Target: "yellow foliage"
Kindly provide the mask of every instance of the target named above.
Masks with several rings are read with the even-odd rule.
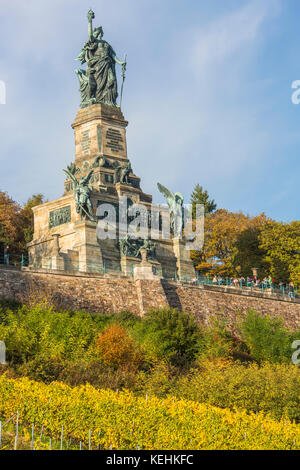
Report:
[[[59,437],[63,425],[65,436],[86,444],[91,430],[92,445],[121,450],[136,449],[138,444],[144,450],[163,449],[167,450],[228,449],[242,450],[265,449],[300,449],[300,427],[286,419],[277,422],[262,413],[255,414],[244,411],[232,411],[190,401],[171,397],[160,399],[156,397],[137,397],[126,391],[119,393],[108,390],[97,390],[89,385],[72,388],[59,382],[48,385],[31,381],[27,379],[7,379],[4,374],[0,379],[0,414],[5,420],[19,410],[20,422],[28,425],[34,421],[36,426],[44,425],[45,434]]]
[[[123,366],[134,368],[139,366],[141,362],[141,353],[138,346],[134,344],[131,338],[126,331],[126,330],[117,324],[115,324],[99,335],[96,341],[96,349],[106,364],[116,367]]]

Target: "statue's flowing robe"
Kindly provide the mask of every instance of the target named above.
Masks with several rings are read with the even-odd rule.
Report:
[[[95,98],[96,103],[104,103],[114,105],[116,105],[117,95],[118,97],[117,86],[117,81],[115,69],[115,53],[110,45],[106,41],[100,40],[102,41],[88,41],[83,49],[88,67],[87,74],[89,80],[90,98]]]
[[[82,70],[76,70],[76,73],[78,77],[80,85],[81,101],[81,107],[86,107],[89,103],[90,93],[89,80],[86,74],[85,70],[80,69]]]

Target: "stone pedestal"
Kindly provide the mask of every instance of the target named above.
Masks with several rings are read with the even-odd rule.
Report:
[[[185,248],[185,244],[182,240],[178,239],[173,239],[173,249],[176,260],[177,274],[180,279],[188,278],[195,279],[195,269],[192,261],[190,257],[190,251]]]
[[[88,159],[97,155],[103,155],[123,160],[127,160],[126,134],[126,128],[128,123],[125,119],[119,107],[103,104],[96,104],[79,110],[76,117],[75,121],[72,125],[75,133],[75,153],[76,157],[75,162],[76,164]]]
[[[134,257],[122,256],[121,259],[121,269],[123,273],[127,276],[132,276],[133,274],[133,270],[135,265],[140,263],[140,260]]]
[[[96,230],[96,223],[88,221],[82,221],[74,224],[74,228],[76,233],[76,242],[72,250],[78,251],[78,271],[83,272],[90,272],[103,273],[103,262],[101,250],[100,246],[97,239]]]
[[[123,257],[115,239],[97,239],[96,223],[86,220],[82,221],[76,207],[74,195],[74,180],[69,175],[65,182],[65,192],[61,198],[33,208],[34,216],[34,239],[28,246],[30,258],[29,266],[44,266],[50,269],[78,272],[99,273],[110,272],[120,274],[120,267],[122,275],[144,279],[166,277],[176,278],[176,271],[180,277],[195,277],[195,271],[190,256],[190,252],[185,250],[183,241],[168,239],[156,239],[156,260],[146,260],[142,261],[138,258]],[[140,187],[140,178],[132,172],[125,178],[126,182],[116,182],[119,178],[118,171],[129,163],[127,152],[126,135],[127,123],[119,107],[102,104],[96,104],[79,110],[72,125],[75,135],[75,159],[72,167],[73,175],[79,182],[89,177],[90,198],[95,219],[98,206],[109,204],[113,205],[117,212],[120,207],[120,197],[128,197],[127,210],[132,203],[142,203],[150,214],[153,196],[144,193]],[[123,234],[124,230],[117,222],[116,227],[116,235]],[[140,238],[148,238],[145,234]]]
[[[135,265],[134,268],[133,272],[134,280],[154,280],[158,278],[153,272],[152,266],[150,263],[147,265]]]
[[[64,259],[60,254],[60,250],[59,241],[60,234],[53,234],[52,250],[51,263],[51,269],[56,270],[65,270]]]
[[[141,260],[140,264],[136,264],[133,269],[133,272],[134,280],[156,280],[160,279],[160,276],[154,272],[154,264],[159,266],[159,262],[149,262],[147,259],[147,251],[145,250],[140,250],[142,259]]]

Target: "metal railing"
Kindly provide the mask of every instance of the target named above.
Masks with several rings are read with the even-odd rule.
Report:
[[[275,294],[280,295],[284,297],[295,298],[300,298],[298,288],[296,287],[292,287],[287,284],[279,284],[277,285],[268,281],[264,281],[257,283],[246,279],[242,280],[237,280],[226,277],[227,278],[219,278],[216,282],[213,277],[205,276],[200,276],[198,273],[195,279],[188,276],[183,276],[180,281],[187,283],[197,285],[232,288],[233,289],[250,292],[254,292],[264,294]]]
[[[3,255],[5,254],[0,254],[0,265],[4,265],[16,267],[23,267],[28,266],[28,256],[24,254],[19,255],[11,254]]]

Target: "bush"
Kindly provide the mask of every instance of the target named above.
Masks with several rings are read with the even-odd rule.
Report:
[[[169,364],[163,362],[154,364],[150,371],[146,373],[144,371],[140,372],[137,378],[135,385],[134,392],[143,395],[150,395],[159,397],[163,397],[167,395],[173,388],[175,386],[177,374],[175,368]]]
[[[84,385],[88,383],[99,389],[110,389],[115,391],[125,389],[135,389],[138,378],[135,370],[129,370],[121,367],[117,368],[109,367],[100,359],[87,362],[73,363],[66,362],[63,369],[60,373],[58,380],[68,384],[71,386],[75,386]]]
[[[133,313],[128,311],[120,311],[122,312],[118,312],[111,314],[110,318],[110,322],[119,324],[125,327],[131,327],[135,325],[136,323],[141,321],[141,317],[140,317]]]
[[[60,359],[46,356],[37,356],[32,360],[16,368],[18,375],[25,376],[37,381],[41,381],[45,383],[50,383],[54,381],[58,381],[64,369],[64,362]]]
[[[114,324],[98,336],[95,345],[95,349],[103,360],[105,364],[117,368],[121,366],[125,367],[126,366],[131,369],[136,369],[142,364],[142,354],[139,347],[135,345],[132,339],[126,331],[120,325]]]
[[[136,326],[135,331],[144,347],[144,349],[148,349],[149,355],[152,359],[164,360],[176,366],[186,366],[193,362],[196,356],[198,349],[198,343],[200,335],[200,330],[197,326],[193,317],[176,309],[164,308],[157,310],[150,310],[147,314],[144,320],[140,324]]]
[[[273,318],[269,316],[264,317],[258,314],[254,311],[250,310],[241,325],[241,330],[243,338],[247,345],[254,360],[258,362],[268,361],[273,362],[291,362],[292,352],[292,345],[293,341],[300,338],[300,332],[291,332],[284,328],[283,322],[281,318]]]
[[[47,305],[41,303],[30,307],[26,306],[21,307],[16,311],[6,310],[2,317],[2,322],[0,325],[0,338],[5,342],[7,350],[7,359],[13,364],[21,364],[32,360],[38,356],[52,358],[77,359],[89,354],[89,350],[97,334],[102,330],[109,320],[109,318],[103,315],[92,315],[84,313],[63,313],[57,312]]]
[[[253,360],[249,353],[249,349],[245,342],[231,333],[228,327],[228,323],[225,318],[220,318],[216,313],[210,320],[210,326],[209,326],[202,330],[202,334],[199,341],[199,353],[197,357],[198,362],[204,359],[226,358],[231,359],[235,359],[244,362],[248,362]]]

